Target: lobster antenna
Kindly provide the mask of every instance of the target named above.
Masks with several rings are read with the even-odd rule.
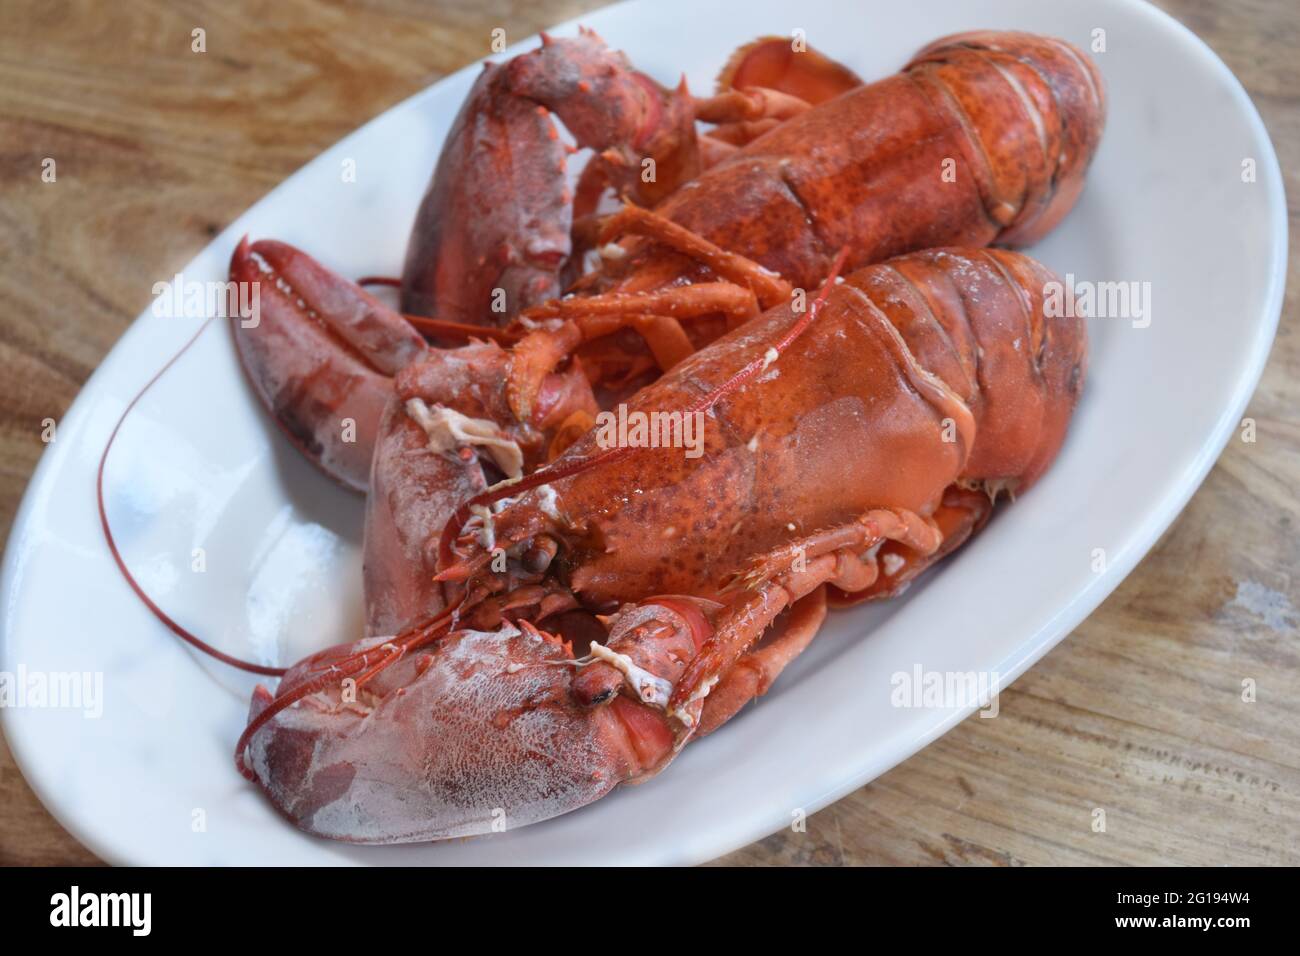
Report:
[[[120,552],[111,529],[104,500],[104,475],[107,459],[119,432],[129,414],[143,397],[175,363],[199,338],[212,322],[214,317],[209,317],[179,351],[170,358],[129,402],[112,430],[99,461],[96,479],[97,504],[102,528],[109,550],[120,572],[137,596],[154,615],[177,636],[201,652],[221,662],[238,669],[265,676],[278,677],[285,673],[285,669],[256,664],[225,653],[207,643],[180,625],[153,601],[129,570]]]
[[[518,341],[521,335],[509,329],[492,326],[480,326],[448,320],[444,320],[415,315],[403,314],[403,318],[414,328],[423,334],[460,336],[467,339],[480,338],[508,344]]]
[[[710,410],[718,401],[741,386],[746,381],[767,368],[780,357],[810,325],[820,311],[829,295],[831,288],[836,284],[845,265],[850,248],[844,245],[838,254],[816,297],[803,314],[769,350],[762,358],[753,360],[726,381],[704,396],[686,410],[685,415]]]
[[[446,570],[454,560],[452,545],[457,534],[471,515],[473,507],[487,505],[500,499],[622,459],[634,451],[634,447],[626,445],[608,449],[596,455],[568,461],[560,460],[516,481],[499,483],[469,498],[457,508],[442,529],[439,541],[439,567]],[[772,364],[811,324],[823,306],[847,261],[849,247],[844,245],[838,253],[817,295],[804,313],[761,358],[753,360],[721,384],[687,408],[685,414],[707,411],[719,401]]]

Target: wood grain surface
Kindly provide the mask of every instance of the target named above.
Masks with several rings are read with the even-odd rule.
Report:
[[[1300,480],[1300,330],[1297,323],[1297,202],[1300,198],[1300,14],[1291,0],[1160,0],[1165,8],[1206,40],[1241,79],[1263,115],[1281,157],[1290,203],[1292,254],[1285,310],[1270,362],[1247,414],[1257,422],[1257,442],[1233,441],[1187,509],[1144,562],[1095,614],[1002,696],[1000,720],[969,720],[898,768],[810,818],[804,832],[785,831],[724,858],[730,864],[1300,864],[1300,600],[1297,487]],[[0,537],[6,537],[21,495],[42,451],[41,420],[61,417],[96,365],[149,300],[153,282],[178,270],[242,210],[341,136],[429,83],[487,53],[491,28],[504,26],[511,41],[602,4],[589,0],[453,0],[429,4],[408,0],[121,3],[5,0],[0,8]],[[95,860],[45,812],[0,744],[0,864],[76,864]],[[41,183],[41,159],[57,156],[58,185]],[[1258,703],[1241,701],[1242,678],[1258,680]],[[191,30],[206,29],[207,54],[191,54]],[[1106,833],[1092,831],[1093,809],[1107,810]]]

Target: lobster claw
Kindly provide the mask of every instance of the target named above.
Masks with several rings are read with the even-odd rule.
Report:
[[[574,668],[562,643],[506,625],[494,631],[455,631],[428,649],[411,653],[358,689],[344,681],[281,711],[250,738],[246,765],[273,803],[300,828],[319,836],[365,844],[420,842],[510,829],[554,817],[596,800],[637,771],[638,758],[618,708],[581,708],[568,690]],[[385,638],[332,648],[300,663],[281,681],[280,696],[360,649],[382,649]],[[275,699],[260,686],[249,719],[254,719]],[[641,710],[640,705],[625,700],[624,707]]]
[[[584,30],[578,37],[547,39],[541,46],[504,64],[488,64],[480,75],[449,132],[411,234],[402,280],[402,311],[479,325],[500,324],[526,307],[557,297],[565,286],[564,270],[574,250],[571,238],[575,195],[565,176],[570,148],[561,138],[552,115],[560,119],[579,144],[609,158],[601,169],[642,202],[653,205],[699,172],[694,122],[685,91],[665,89],[633,68],[622,54],[609,49],[596,34]],[[654,160],[655,176],[643,178],[642,157]]]
[[[427,350],[424,340],[403,317],[351,282],[339,277],[293,246],[267,239],[250,244],[246,236],[234,251],[230,265],[230,281],[254,284],[258,309],[252,321],[236,317],[233,326],[238,355],[256,393],[291,442],[331,477],[353,490],[365,491],[381,416],[392,391],[391,377]]]

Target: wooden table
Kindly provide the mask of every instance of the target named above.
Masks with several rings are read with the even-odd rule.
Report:
[[[1296,487],[1300,482],[1300,340],[1295,226],[1300,195],[1300,19],[1293,4],[1271,0],[1160,0],[1165,7],[1210,43],[1246,85],[1268,124],[1286,170],[1293,238],[1289,293],[1273,356],[1247,414],[1257,421],[1257,443],[1232,442],[1188,508],[1147,559],[1092,617],[1001,697],[1001,719],[969,721],[891,772],[809,819],[805,833],[783,832],[725,858],[735,864],[1300,863],[1300,552]],[[218,2],[46,3],[41,0],[6,0],[0,12],[0,534],[5,535],[41,450],[41,419],[61,416],[98,362],[147,303],[155,279],[172,275],[240,211],[341,136],[439,77],[486,53],[491,28],[504,26],[511,41],[601,4],[596,0],[422,4],[409,0]],[[0,744],[0,864],[70,864],[95,860],[42,809]],[[1243,675],[1258,678],[1259,702],[1243,704],[1238,689]],[[41,162],[57,156],[57,185],[41,183]],[[191,30],[205,29],[207,53],[191,53]],[[1093,808],[1107,809],[1106,833],[1092,832]]]

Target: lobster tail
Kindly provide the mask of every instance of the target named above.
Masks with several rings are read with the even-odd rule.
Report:
[[[1061,287],[1061,280],[1055,273],[1031,257],[1006,250],[990,249],[984,253],[1008,278],[1012,286],[1027,296],[1026,313],[1042,329],[1040,343],[1034,357],[1032,386],[1042,397],[1042,411],[1032,453],[1020,469],[1017,491],[1022,492],[1036,482],[1054,460],[1062,445],[1075,407],[1081,395],[1087,371],[1088,343],[1087,327],[1082,318],[1075,316],[1051,316],[1045,301],[1052,284]]]
[[[1095,65],[1084,53],[1060,39],[1019,32],[983,31],[954,35],[932,43],[917,54],[905,71],[921,85],[938,110],[951,114],[970,134],[965,142],[989,215],[1003,228],[994,241],[1003,244],[1025,245],[1036,241],[1053,228],[1073,206],[1082,190],[1085,174],[1099,142],[1105,118],[1104,84]],[[1031,124],[1040,148],[1035,150],[1024,137],[1006,137],[1003,131],[1022,127]]]
[[[1042,474],[1060,448],[1086,372],[1087,337],[1085,323],[1076,316],[1048,316],[1045,299],[1056,275],[1036,260],[1017,252],[993,249],[937,249],[901,257],[860,272],[852,279],[899,329],[917,363],[942,379],[969,409],[977,432],[957,481],[990,490],[1024,491]]]
[[[825,274],[836,249],[848,245],[850,270],[925,247],[1025,244],[1042,237],[1074,206],[1103,128],[1105,108],[1101,77],[1085,54],[1061,40],[1015,32],[985,32],[957,35],[924,48],[901,73],[847,92],[784,122],[701,175],[695,188],[680,191],[656,208],[658,214],[711,241],[732,249],[740,238],[744,254],[798,286],[812,286]]]

